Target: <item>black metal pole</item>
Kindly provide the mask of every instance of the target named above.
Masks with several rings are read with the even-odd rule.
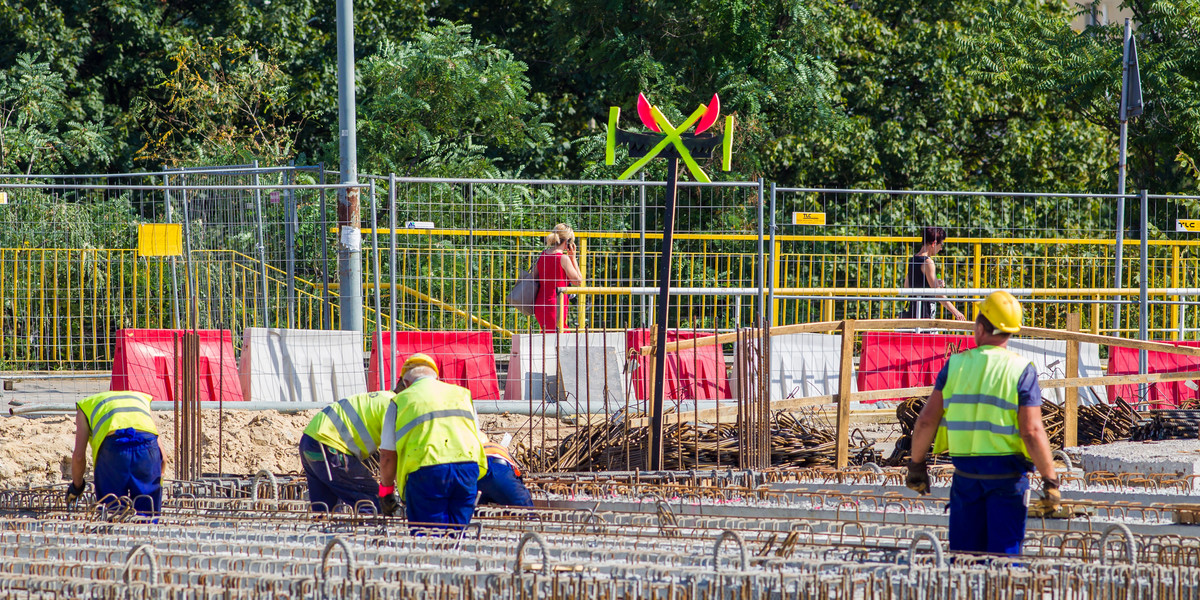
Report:
[[[668,158],[668,169],[666,193],[666,208],[663,232],[661,256],[659,263],[659,280],[660,294],[657,306],[657,337],[655,347],[654,398],[651,417],[651,450],[649,460],[649,468],[656,471],[662,469],[663,453],[663,410],[665,386],[665,369],[667,334],[667,321],[671,302],[669,293],[672,268],[672,252],[678,181],[678,157]]]

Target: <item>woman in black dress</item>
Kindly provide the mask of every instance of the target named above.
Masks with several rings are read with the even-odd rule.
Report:
[[[924,289],[945,287],[944,283],[936,277],[936,265],[933,258],[944,246],[946,235],[944,229],[937,227],[926,227],[923,232],[923,244],[920,250],[909,260],[904,287]],[[934,319],[934,302],[927,300],[915,300],[909,302],[902,317],[917,319]],[[965,316],[947,299],[939,302],[958,320],[966,320]]]

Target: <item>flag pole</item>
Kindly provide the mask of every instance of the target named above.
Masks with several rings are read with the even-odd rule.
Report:
[[[1114,288],[1122,288],[1122,273],[1124,218],[1126,183],[1127,149],[1128,109],[1127,91],[1129,86],[1129,56],[1131,32],[1131,20],[1127,18],[1124,25],[1122,71],[1122,83],[1119,113],[1119,148],[1117,212],[1116,216]],[[1113,312],[1112,335],[1120,336],[1121,303],[1113,303]]]

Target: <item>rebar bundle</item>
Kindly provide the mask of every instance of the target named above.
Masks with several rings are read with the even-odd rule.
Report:
[[[766,326],[761,330],[738,328],[735,356],[736,364],[736,395],[738,399],[737,436],[737,459],[741,468],[767,468],[775,461],[774,445],[769,425],[770,417],[770,395],[768,389],[769,378],[766,374],[770,364],[770,327]],[[688,468],[700,466],[698,457],[696,463]],[[718,445],[721,431],[717,431]],[[679,445],[684,446],[681,437]],[[700,454],[697,446],[696,455]],[[669,461],[663,464],[671,465]]]
[[[1200,437],[1200,410],[1186,409],[1176,410],[1152,410],[1147,412],[1148,421],[1137,426],[1132,435],[1133,441],[1180,439],[1195,439]]]
[[[176,380],[174,410],[176,471],[180,479],[192,480],[200,478],[203,459],[202,440],[202,421],[200,409],[200,342],[199,335],[195,333],[185,333],[175,338],[177,364],[175,369],[182,375]]]
[[[567,437],[556,447],[543,453],[520,445],[515,454],[531,471],[548,472],[598,471],[615,471],[627,469],[629,465],[639,465],[647,450],[647,428],[629,428],[622,414],[613,419],[583,429]],[[740,467],[743,438],[736,424],[699,424],[684,422],[666,425],[664,435],[664,466],[677,470]],[[766,430],[768,436],[771,468],[801,468],[830,466],[834,463],[835,437],[833,431],[804,422],[788,411],[771,414]],[[870,439],[860,433],[851,437],[851,453],[855,464],[879,461]]]
[[[1077,440],[1079,445],[1093,445],[1128,440],[1139,418],[1135,409],[1119,398],[1116,405],[1099,404],[1079,407],[1077,421]],[[1042,406],[1043,423],[1052,448],[1063,448],[1065,428],[1063,408],[1056,403],[1044,400]]]

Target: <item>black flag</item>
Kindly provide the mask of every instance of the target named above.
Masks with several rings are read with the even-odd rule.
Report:
[[[1127,120],[1131,117],[1142,115],[1143,109],[1143,103],[1137,52],[1135,37],[1131,35],[1128,42],[1129,46],[1127,55],[1129,60],[1126,85],[1123,91],[1125,95],[1125,113],[1122,120]]]

